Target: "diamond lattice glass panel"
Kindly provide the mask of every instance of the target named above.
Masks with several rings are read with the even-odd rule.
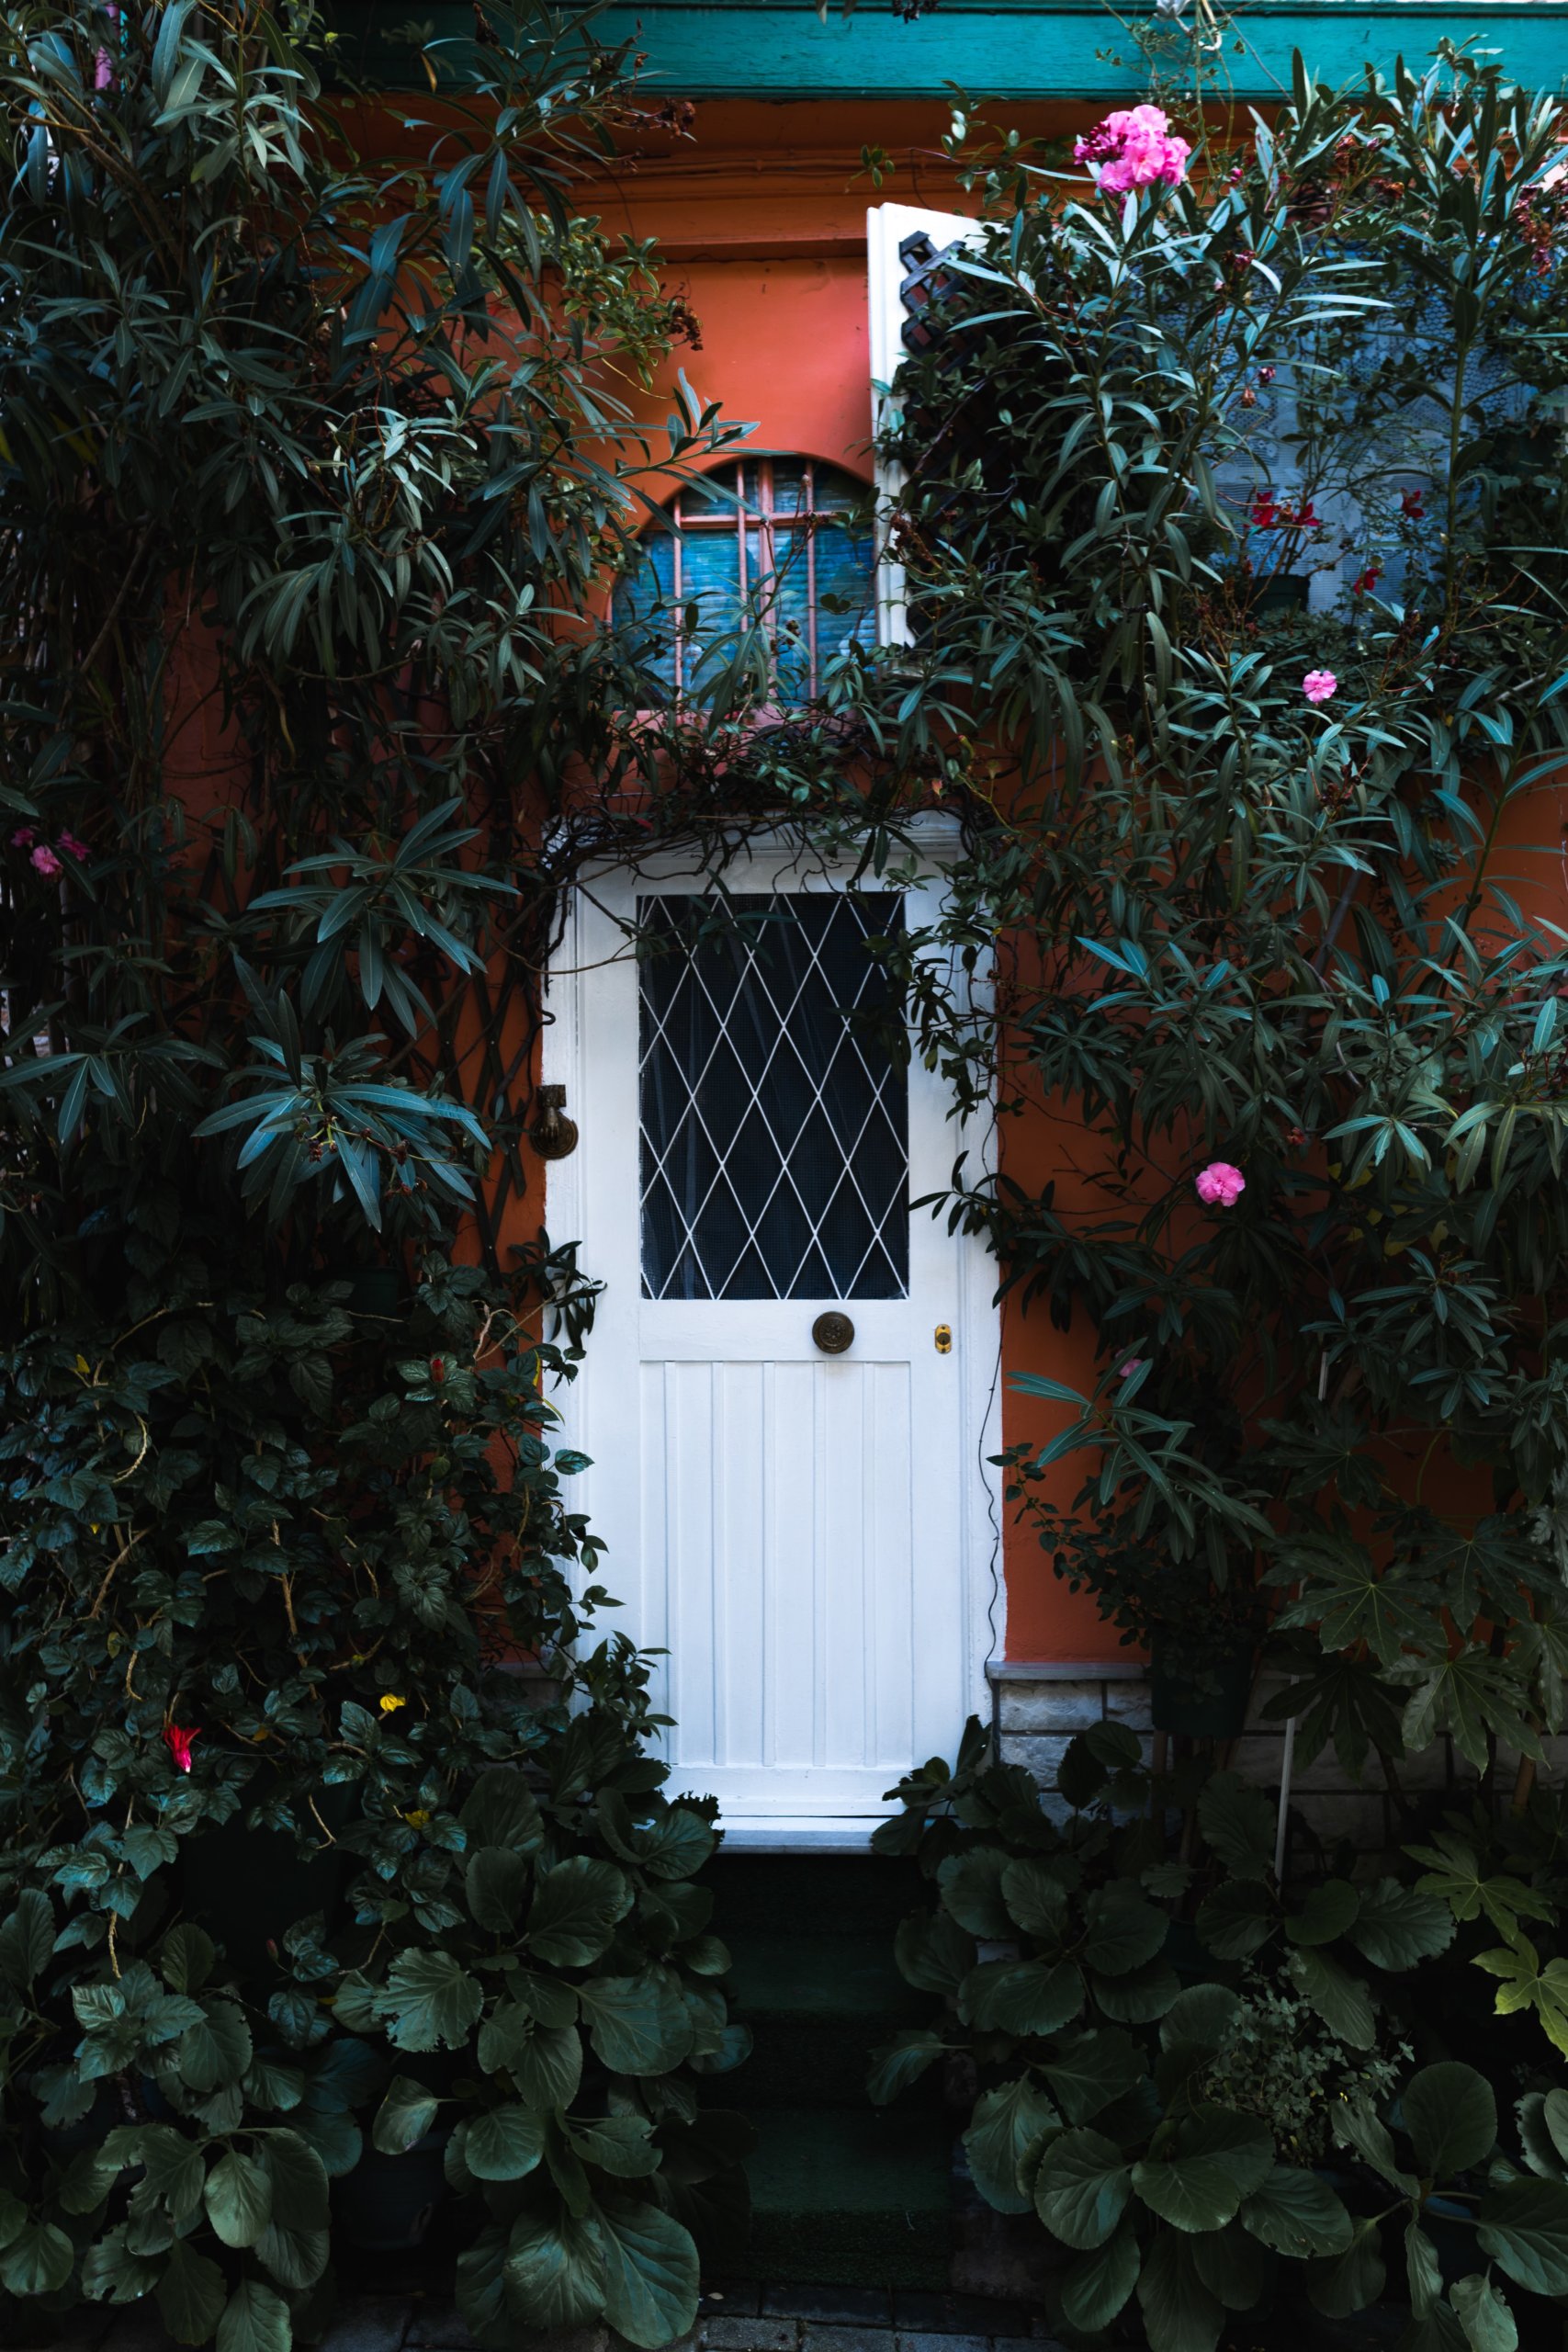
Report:
[[[650,1298],[844,1299],[906,1296],[908,1246],[907,1081],[865,1018],[888,1003],[887,981],[865,944],[902,928],[903,902],[897,893],[814,893],[774,897],[739,893],[719,912],[700,899],[670,896],[638,900],[645,950],[640,986],[640,1141],[643,1291]]]

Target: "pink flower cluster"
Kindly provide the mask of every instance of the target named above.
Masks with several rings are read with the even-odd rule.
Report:
[[[1073,159],[1079,164],[1099,164],[1098,184],[1102,192],[1118,195],[1160,183],[1177,186],[1185,178],[1190,150],[1189,141],[1169,132],[1166,113],[1155,106],[1144,104],[1111,112],[1088,136],[1076,141]]]
[[[1306,673],[1302,682],[1302,690],[1308,702],[1314,705],[1321,705],[1332,697],[1337,689],[1337,679],[1334,673],[1325,670],[1315,670]]]
[[[62,831],[52,847],[39,839],[36,828],[23,827],[13,833],[11,840],[13,847],[30,851],[29,864],[44,879],[54,879],[63,871],[61,852],[81,863],[90,855],[88,846],[69,831]]]
[[[1241,1171],[1230,1163],[1216,1160],[1201,1170],[1195,1181],[1196,1190],[1201,1200],[1207,1205],[1228,1208],[1233,1205],[1246,1188],[1246,1180]]]

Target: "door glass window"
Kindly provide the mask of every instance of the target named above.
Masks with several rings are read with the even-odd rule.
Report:
[[[908,1250],[907,1073],[863,1020],[888,1002],[888,981],[865,944],[902,929],[903,901],[897,892],[734,895],[721,923],[701,898],[671,896],[638,899],[638,922],[646,946],[641,970],[639,1063],[642,1272],[645,1296],[684,1299],[870,1299],[907,1295]]]

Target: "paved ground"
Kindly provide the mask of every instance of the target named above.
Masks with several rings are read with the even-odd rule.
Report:
[[[1025,2307],[956,2295],[857,2290],[737,2286],[705,2296],[698,2324],[681,2352],[1062,2352]],[[418,2293],[347,2297],[320,2352],[474,2352],[473,2341],[450,2301]],[[178,2352],[149,2312],[95,2312],[88,2325],[78,2327],[76,2315],[57,2352]],[[569,2335],[533,2338],[527,2352],[615,2352],[619,2341],[602,2329],[584,2329]]]

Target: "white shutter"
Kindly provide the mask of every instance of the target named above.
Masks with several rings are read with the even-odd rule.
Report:
[[[906,355],[901,334],[908,314],[902,304],[901,287],[908,269],[900,255],[900,243],[914,232],[924,232],[938,249],[978,236],[978,225],[970,216],[890,203],[870,208],[867,216],[867,233],[873,428],[878,434],[897,418],[897,401],[891,390],[900,360]],[[878,498],[876,591],[877,642],[884,645],[909,643],[904,567],[889,558],[885,549],[886,519],[902,485],[902,469],[877,458],[875,475]]]

